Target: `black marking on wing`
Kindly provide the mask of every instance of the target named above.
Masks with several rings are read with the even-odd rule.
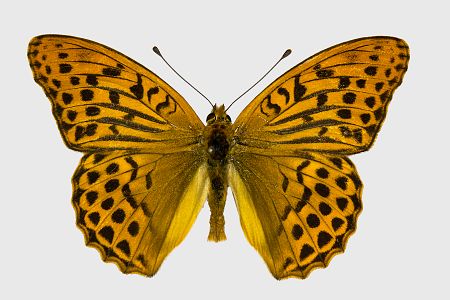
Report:
[[[143,91],[144,93],[142,82],[142,75],[138,73],[137,74],[137,84],[131,87],[130,86],[130,91],[135,95],[136,99],[137,99],[141,100],[143,97]]]

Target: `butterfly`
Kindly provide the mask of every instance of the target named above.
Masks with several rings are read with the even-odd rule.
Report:
[[[76,223],[84,235],[86,244],[97,249],[105,261],[115,263],[122,272],[154,276],[167,256],[184,239],[207,198],[211,213],[209,240],[217,242],[226,239],[223,214],[228,187],[232,190],[243,230],[248,241],[260,254],[275,278],[280,279],[291,277],[306,278],[313,269],[327,266],[334,255],[344,251],[349,237],[355,230],[357,219],[361,211],[362,184],[355,167],[347,156],[368,150],[373,143],[384,119],[394,91],[401,83],[409,62],[409,48],[402,39],[379,36],[356,39],[323,50],[290,69],[261,92],[242,112],[233,124],[223,105],[214,105],[204,124],[182,96],[155,74],[130,58],[108,47],[86,39],[60,35],[43,35],[34,38],[29,42],[28,57],[34,78],[51,101],[53,114],[64,142],[71,149],[85,153],[72,178],[73,190],[72,202],[76,213]]]

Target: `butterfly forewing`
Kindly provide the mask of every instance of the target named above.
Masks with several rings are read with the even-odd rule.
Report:
[[[236,121],[235,126],[238,144],[247,145],[257,148],[294,153],[298,151],[317,151],[335,154],[352,154],[367,150],[373,142],[385,117],[388,104],[394,91],[400,84],[407,68],[409,57],[408,47],[404,41],[389,37],[373,37],[355,40],[332,47],[313,56],[288,71],[267,88],[248,105]]]
[[[179,94],[152,72],[120,53],[107,47],[91,41],[73,37],[53,35],[35,37],[29,44],[28,57],[36,82],[41,86],[52,103],[54,115],[66,144],[72,149],[82,151],[94,151],[98,149],[148,149],[150,146],[153,152],[166,152],[178,148],[187,148],[198,141],[199,134],[204,126],[192,109]]]

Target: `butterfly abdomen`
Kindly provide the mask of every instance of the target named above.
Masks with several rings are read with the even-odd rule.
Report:
[[[223,214],[226,200],[228,186],[228,182],[226,177],[225,168],[219,164],[208,164],[208,173],[210,181],[210,186],[208,192],[208,202],[210,209],[211,214],[210,217],[210,230],[208,240],[217,242],[221,241],[226,240],[226,237],[224,229],[225,222]]]

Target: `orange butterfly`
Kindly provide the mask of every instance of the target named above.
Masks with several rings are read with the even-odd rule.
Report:
[[[73,177],[73,203],[77,216],[77,224],[84,233],[87,245],[98,249],[104,260],[116,263],[122,272],[154,275],[167,255],[184,239],[207,197],[211,211],[209,240],[220,241],[225,239],[223,212],[228,186],[231,186],[240,216],[241,225],[248,240],[262,256],[273,275],[278,279],[293,277],[305,278],[314,268],[326,266],[334,255],[344,251],[349,236],[355,231],[357,218],[361,210],[362,184],[354,166],[346,156],[368,150],[374,141],[386,114],[388,104],[407,70],[409,51],[406,42],[394,37],[370,37],[349,41],[327,49],[305,60],[282,75],[257,96],[232,123],[223,106],[214,106],[204,125],[186,101],[162,79],[135,61],[112,49],[89,40],[62,35],[44,35],[33,38],[29,45],[28,56],[35,80],[44,90],[51,103],[62,137],[69,148],[83,152],[83,157]]]

